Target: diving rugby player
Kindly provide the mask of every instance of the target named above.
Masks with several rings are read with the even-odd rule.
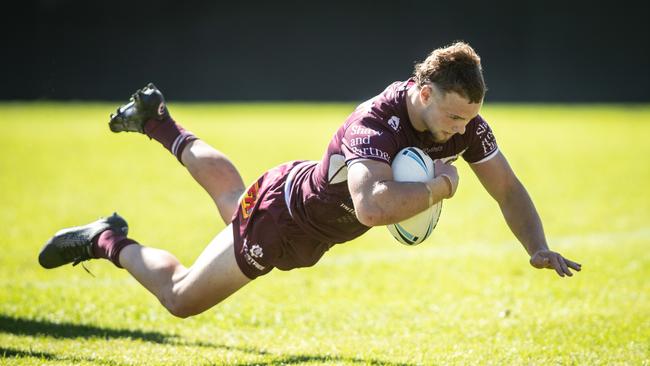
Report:
[[[201,313],[220,302],[252,280],[276,268],[283,270],[312,266],[335,244],[347,242],[365,233],[370,227],[400,222],[455,194],[459,179],[456,168],[449,163],[461,157],[469,164],[487,191],[498,203],[509,227],[530,255],[530,264],[536,268],[551,268],[561,276],[572,276],[571,269],[580,271],[580,265],[549,249],[538,214],[525,188],[516,177],[499,148],[489,125],[479,114],[486,90],[479,56],[467,43],[458,42],[447,47],[436,49],[422,62],[416,65],[413,76],[407,80],[393,83],[377,96],[358,106],[333,136],[321,161],[292,161],[270,169],[246,189],[236,168],[229,159],[174,121],[170,115],[161,92],[152,83],[136,92],[130,101],[111,115],[109,126],[113,132],[138,132],[158,141],[173,154],[212,198],[227,226],[209,244],[191,267],[186,268],[168,251],[143,246],[128,237],[128,224],[117,213],[83,226],[61,230],[46,243],[39,256],[39,263],[47,269],[96,258],[104,258],[127,271],[154,295],[174,316],[185,317]],[[399,150],[411,146],[419,147],[435,161],[435,177],[427,182],[396,182],[392,178],[391,162]]]

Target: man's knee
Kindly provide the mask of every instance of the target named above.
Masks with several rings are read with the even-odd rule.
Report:
[[[186,269],[182,271],[175,271],[170,282],[166,287],[166,291],[159,298],[159,300],[164,307],[173,315],[180,318],[186,318],[200,313],[205,309],[199,309],[196,302],[190,295],[189,289],[187,288],[185,278],[190,272]]]
[[[191,316],[197,315],[201,313],[205,310],[198,307],[196,303],[188,299],[181,294],[171,294],[171,295],[160,300],[165,308],[173,315],[180,318],[187,318]]]
[[[167,310],[173,315],[179,318],[183,319],[187,318],[191,316],[197,315],[201,312],[194,311],[193,309],[183,306],[179,306],[175,304],[170,306],[166,305]]]
[[[219,210],[224,222],[229,223],[236,211],[239,207],[241,198],[245,190],[241,187],[235,187],[232,191],[226,192],[218,196],[213,198],[216,205]]]

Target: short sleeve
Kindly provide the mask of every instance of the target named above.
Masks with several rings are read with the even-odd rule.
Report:
[[[495,137],[489,125],[481,116],[478,116],[469,123],[466,134],[468,137],[468,146],[462,157],[469,163],[478,163],[489,160],[497,154],[499,150]]]
[[[363,119],[349,125],[344,134],[342,140],[341,149],[345,157],[346,164],[349,165],[356,160],[361,159],[367,159],[381,161],[390,164],[398,151],[398,144],[397,139],[393,132],[389,130],[383,125],[371,119]]]

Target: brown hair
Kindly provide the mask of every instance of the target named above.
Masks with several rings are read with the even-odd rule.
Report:
[[[472,103],[479,103],[484,97],[486,90],[480,59],[478,55],[470,45],[464,42],[458,41],[448,46],[436,49],[422,62],[415,65],[414,74],[414,79],[420,88],[430,81],[446,93],[452,91],[466,98]]]

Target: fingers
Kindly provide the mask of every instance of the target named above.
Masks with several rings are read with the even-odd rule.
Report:
[[[564,277],[565,275],[560,264],[558,256],[552,255],[550,258],[551,269],[552,267],[557,273],[560,277]]]
[[[573,274],[570,269],[578,271],[582,270],[581,269],[581,265],[575,262],[569,260],[563,257],[558,253],[553,252],[550,256],[550,265],[546,268],[554,268],[558,275],[562,277],[567,276],[571,277]]]
[[[581,264],[572,261],[565,258],[559,253],[548,250],[541,250],[533,254],[529,261],[532,266],[539,269],[546,268],[555,270],[560,277],[570,276],[569,277],[573,276],[571,269],[577,271],[581,271]]]
[[[577,271],[580,271],[581,269],[581,264],[574,262],[565,258],[564,259],[568,266],[569,267]]]
[[[554,253],[555,257],[556,255],[558,260],[557,260],[562,272],[568,276],[573,276],[573,274],[570,269],[577,270],[575,271],[580,271],[581,269],[581,264],[574,262],[563,257],[559,254],[558,253]]]
[[[564,258],[562,256],[558,255],[558,261],[560,265],[562,272],[568,276],[573,276],[573,274],[569,269],[566,263]]]

